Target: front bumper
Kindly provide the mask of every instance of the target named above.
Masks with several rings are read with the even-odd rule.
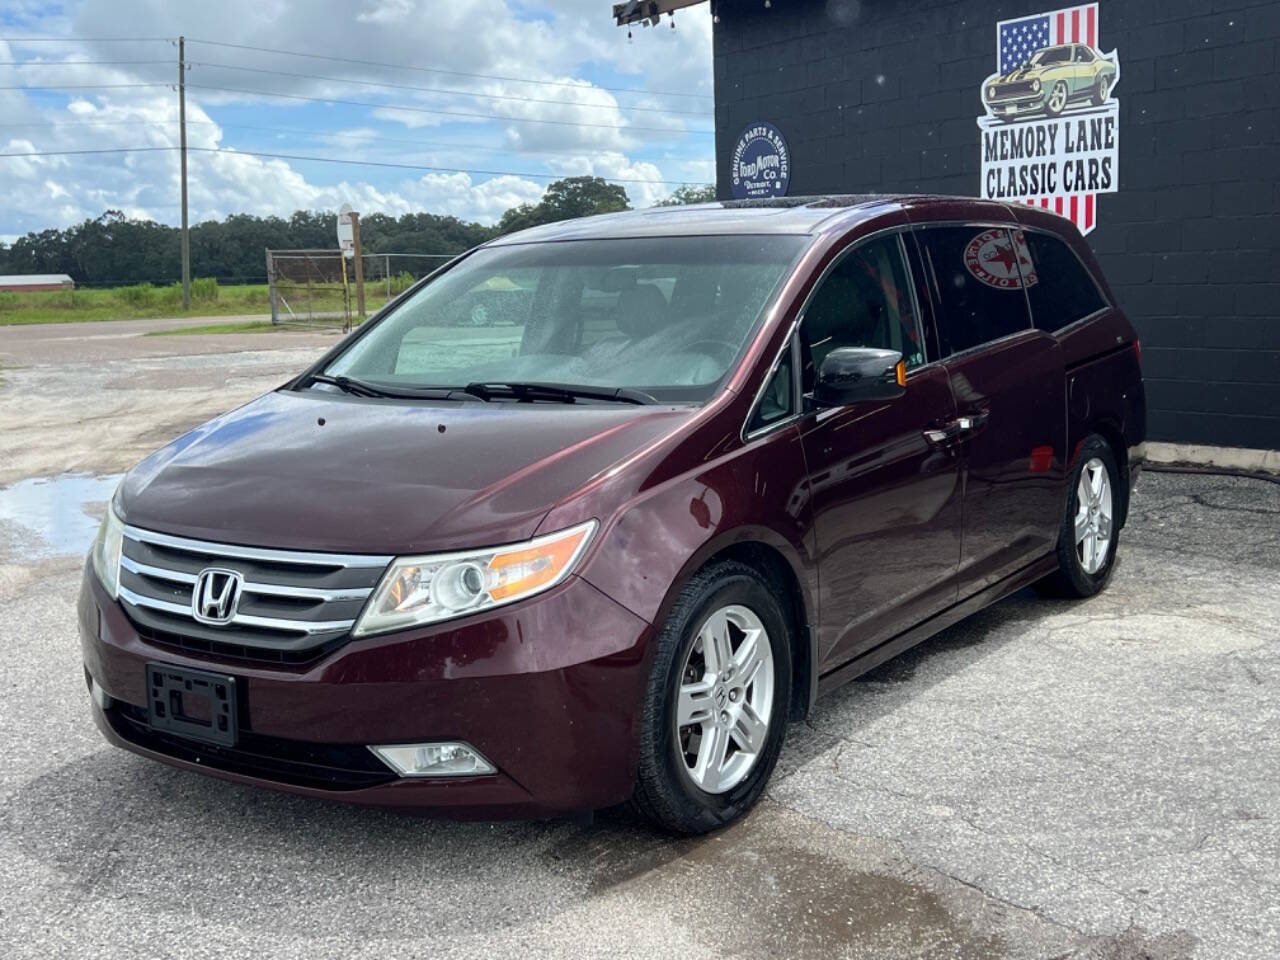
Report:
[[[77,608],[85,671],[109,699],[92,705],[94,719],[109,741],[144,756],[215,777],[306,795],[408,811],[424,811],[465,818],[528,817],[601,808],[625,800],[634,785],[638,718],[648,669],[651,626],[576,576],[541,596],[477,616],[424,629],[350,641],[315,662],[298,666],[263,665],[193,653],[145,641],[87,567]],[[199,670],[216,670],[237,677],[240,741],[232,751],[155,732],[146,725],[146,664],[156,662]],[[473,745],[498,768],[496,775],[404,780],[370,760],[366,745],[461,740]]]
[[[993,115],[999,117],[1012,117],[1039,113],[1044,111],[1047,96],[1047,92],[1043,90],[1039,92],[1001,97],[998,93],[995,98],[988,98],[987,103]]]

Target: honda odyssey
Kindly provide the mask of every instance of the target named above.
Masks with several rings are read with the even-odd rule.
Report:
[[[93,715],[109,742],[183,769],[309,796],[466,817],[545,816],[627,803],[670,831],[698,834],[734,820],[759,798],[779,757],[788,720],[803,717],[817,697],[1029,583],[1061,596],[1087,597],[1106,586],[1143,456],[1145,409],[1137,340],[1084,241],[1070,222],[1038,208],[952,198],[861,196],[653,209],[542,226],[482,245],[416,285],[287,384],[184,435],[128,471],[110,505],[87,565],[77,614]],[[474,304],[501,302],[500,318],[476,322]]]

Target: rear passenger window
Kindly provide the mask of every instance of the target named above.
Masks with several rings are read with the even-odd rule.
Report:
[[[960,352],[1029,328],[1031,324],[1016,253],[1009,231],[1003,228],[941,227],[924,229],[917,235],[939,308],[938,330],[944,355]]]
[[[1107,306],[1092,276],[1071,248],[1061,239],[1043,233],[1018,231],[1017,236],[1034,324],[1038,329],[1053,332],[1094,313]]]

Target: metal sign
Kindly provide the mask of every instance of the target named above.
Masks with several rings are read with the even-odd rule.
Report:
[[[1118,191],[1119,105],[1113,95],[1121,71],[1117,52],[1100,53],[1100,5],[1096,2],[999,22],[997,28],[996,72],[984,81],[980,94],[986,114],[978,118],[981,143],[981,195],[987,199],[1021,202],[1042,207],[1070,218],[1084,234],[1097,226],[1096,195]]]
[[[338,245],[344,256],[349,259],[353,258],[355,253],[354,232],[352,220],[354,212],[349,204],[343,204],[339,211],[337,222],[337,235]]]
[[[790,160],[789,149],[780,131],[772,124],[761,122],[750,126],[740,134],[731,157],[730,175],[733,195],[738,199],[757,199],[786,196],[790,175]]]

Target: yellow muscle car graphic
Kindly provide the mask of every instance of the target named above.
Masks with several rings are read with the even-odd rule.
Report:
[[[1007,120],[1036,115],[1056,117],[1071,105],[1102,105],[1107,99],[1117,77],[1118,69],[1113,57],[1105,57],[1086,44],[1073,43],[1046,47],[1039,50],[1025,63],[1005,75],[994,75],[984,82],[982,93],[984,103],[993,116]]]

